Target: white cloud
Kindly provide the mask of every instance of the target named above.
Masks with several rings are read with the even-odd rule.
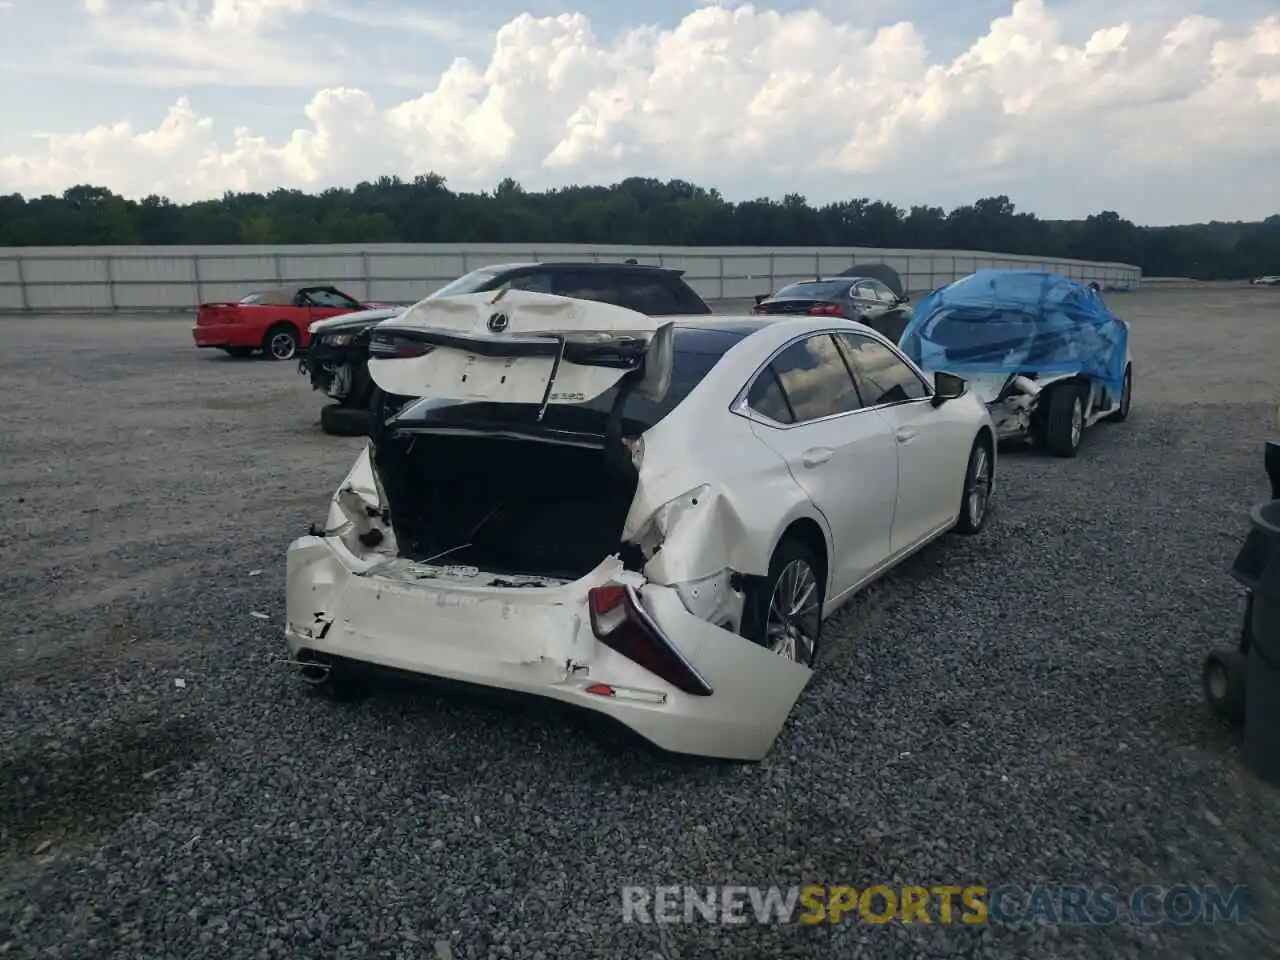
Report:
[[[1280,209],[1275,157],[1280,156],[1280,16],[1235,29],[1205,17],[1101,23],[1077,45],[1067,42],[1061,20],[1039,0],[1020,0],[950,62],[933,61],[920,30],[906,22],[868,33],[812,10],[783,14],[747,6],[697,9],[673,28],[640,27],[604,44],[585,15],[519,16],[498,30],[487,65],[456,59],[432,89],[406,102],[379,104],[367,92],[342,86],[321,89],[305,108],[306,125],[274,138],[212,123],[183,97],[153,132],[116,122],[79,134],[49,136],[27,155],[0,157],[0,190],[51,191],[91,181],[134,196],[156,191],[184,201],[229,189],[318,188],[396,173],[440,172],[457,188],[487,187],[508,174],[530,185],[606,181],[627,175],[673,176],[754,193],[833,193],[920,202],[1006,191],[1020,204],[1054,214],[1089,212],[1107,206],[1159,223],[1202,216],[1249,217]],[[169,24],[185,22],[207,48],[217,48],[200,30],[236,31],[251,40],[306,0],[222,0],[200,6],[172,1],[161,5]]]

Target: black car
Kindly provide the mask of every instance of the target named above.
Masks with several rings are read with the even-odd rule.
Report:
[[[842,317],[863,323],[897,343],[911,316],[909,299],[896,272],[884,265],[872,264],[846,270],[838,277],[797,282],[786,286],[772,294],[756,296],[756,314],[799,314]]]
[[[566,262],[498,264],[471,271],[432,293],[430,299],[508,288],[611,303],[651,316],[708,315],[712,310],[682,277],[683,271],[629,262],[622,263]],[[326,433],[348,436],[368,434],[374,410],[391,398],[380,398],[367,369],[369,338],[374,326],[398,311],[374,310],[313,324],[310,349],[300,361],[299,371],[310,378],[313,387],[338,401],[321,409],[321,426]]]

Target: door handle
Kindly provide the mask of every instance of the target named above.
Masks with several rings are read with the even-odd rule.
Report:
[[[906,443],[912,440],[916,435],[916,431],[909,428],[903,428],[896,431],[896,436],[899,443]]]
[[[834,450],[830,448],[813,448],[806,451],[802,456],[802,463],[807,468],[814,468],[824,464],[831,460],[834,454]]]

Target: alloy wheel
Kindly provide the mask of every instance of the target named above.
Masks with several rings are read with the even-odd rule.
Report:
[[[778,656],[806,665],[812,664],[820,622],[819,595],[817,580],[811,567],[803,560],[796,559],[788,563],[776,581],[769,608],[766,634],[769,647]]]
[[[984,518],[989,501],[991,488],[991,460],[986,448],[980,444],[975,447],[970,470],[968,499],[969,521],[973,527],[979,526]]]
[[[296,352],[297,344],[295,336],[287,331],[279,331],[270,338],[268,350],[273,359],[281,361],[292,359]]]

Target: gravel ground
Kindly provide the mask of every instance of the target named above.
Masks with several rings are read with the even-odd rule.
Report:
[[[1221,287],[1112,295],[1114,307],[1134,321],[1138,376],[1131,421],[1093,430],[1073,462],[1008,453],[989,529],[980,538],[948,538],[915,558],[829,625],[824,661],[767,761],[749,767],[677,759],[595,731],[586,720],[420,691],[393,691],[351,707],[315,700],[282,665],[283,551],[323,510],[359,445],[318,432],[319,399],[291,366],[194,351],[183,319],[51,317],[0,320],[0,376],[8,395],[0,441],[0,564],[0,954],[9,957],[434,957],[445,940],[456,957],[1275,957],[1280,803],[1241,766],[1237,739],[1208,716],[1197,684],[1203,655],[1238,634],[1241,598],[1224,572],[1247,529],[1246,509],[1266,495],[1260,445],[1276,432],[1280,291]],[[1248,922],[1174,927],[836,925],[648,926],[620,922],[623,884],[787,884],[1022,884],[1250,884],[1257,906]]]

